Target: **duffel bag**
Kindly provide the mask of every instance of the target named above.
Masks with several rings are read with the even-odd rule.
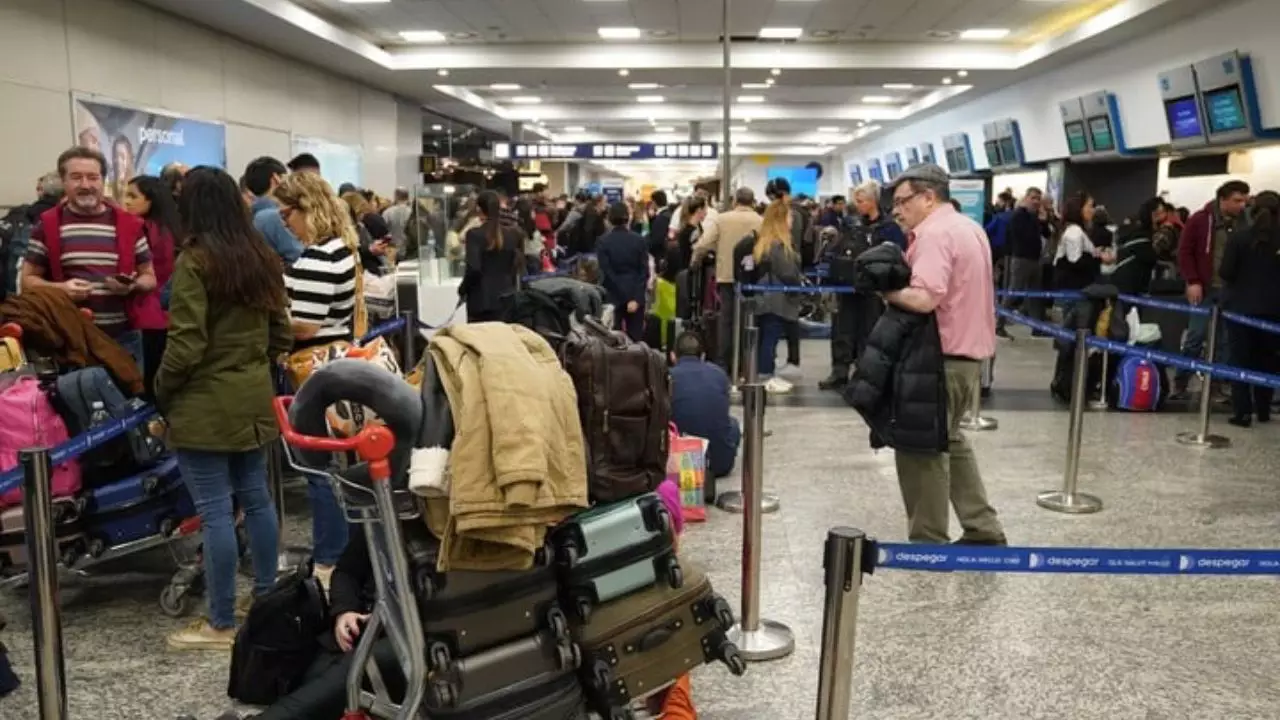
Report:
[[[126,398],[104,367],[89,367],[70,372],[57,378],[53,385],[51,399],[74,437],[105,421],[126,418],[145,407],[145,402],[135,398]],[[90,484],[109,482],[128,476],[151,467],[163,456],[165,449],[160,439],[154,436],[146,423],[132,429],[120,437],[84,454],[81,458],[81,463]]]

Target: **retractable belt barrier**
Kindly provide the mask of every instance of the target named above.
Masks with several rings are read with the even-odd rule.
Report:
[[[791,294],[823,294],[827,293],[840,294],[856,294],[855,288],[849,286],[824,286],[818,285],[810,286],[743,284],[738,286],[738,292],[774,293]]]
[[[55,467],[74,459],[106,443],[147,422],[156,415],[156,410],[150,406],[145,406],[126,417],[102,423],[54,447],[50,452],[50,464]],[[19,466],[0,474],[0,494],[5,494],[18,487],[23,480],[23,468]]]
[[[1157,549],[970,546],[966,545],[934,545],[870,542],[875,554],[875,568],[913,570],[998,572],[1175,575],[1280,575],[1280,550],[1216,549]]]

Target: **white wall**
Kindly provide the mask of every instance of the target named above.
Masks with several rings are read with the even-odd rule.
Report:
[[[1253,194],[1265,190],[1280,191],[1280,145],[1269,145],[1231,153],[1228,162],[1228,174],[1178,178],[1168,178],[1169,158],[1162,158],[1159,164],[1157,189],[1170,203],[1196,210],[1215,197],[1217,188],[1229,179],[1242,180],[1248,183]]]
[[[0,179],[0,206],[30,201],[36,176],[52,170],[57,155],[72,144],[71,92],[92,93],[105,99],[226,123],[228,170],[237,177],[251,158],[266,154],[288,160],[292,133],[363,147],[363,184],[386,195],[398,184],[412,184],[421,147],[421,118],[416,107],[386,94],[248,45],[128,0],[0,0]]]
[[[1280,19],[1275,0],[1245,0],[1189,20],[1073,64],[1067,65],[900,129],[874,137],[843,155],[846,163],[865,163],[866,158],[927,141],[933,141],[941,159],[943,134],[969,132],[976,166],[980,169],[987,167],[982,148],[982,124],[1009,116],[1019,121],[1027,161],[1040,161],[1068,155],[1057,102],[1104,89],[1117,95],[1126,143],[1131,147],[1152,147],[1169,142],[1157,80],[1157,73],[1235,49],[1251,54],[1260,96],[1262,123],[1268,127],[1280,127],[1280,44]]]

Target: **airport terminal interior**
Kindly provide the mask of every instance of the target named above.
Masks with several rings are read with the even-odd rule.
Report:
[[[1280,716],[1277,529],[1280,521],[1280,264],[1280,5],[1270,0],[104,0],[0,0],[0,687],[0,719],[31,719],[847,720],[1271,720]]]

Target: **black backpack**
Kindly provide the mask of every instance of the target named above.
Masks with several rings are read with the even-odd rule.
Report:
[[[329,608],[325,593],[318,580],[312,576],[312,563],[308,561],[301,564],[296,572],[280,580],[272,590],[257,599],[237,632],[232,652],[227,694],[234,700],[253,705],[269,705],[298,688],[313,660],[322,652],[319,636],[330,631]]]
[[[842,228],[836,240],[830,248],[825,251],[829,262],[828,278],[833,285],[854,286],[856,276],[856,259],[873,245],[873,229],[865,224],[850,228]]]
[[[769,260],[767,255],[761,262],[757,263],[754,257],[754,247],[757,240],[757,233],[753,231],[738,242],[734,247],[733,253],[735,282],[740,286],[745,285],[760,284],[769,274]],[[742,296],[747,297],[753,295],[752,291],[743,291]]]
[[[526,288],[506,296],[504,300],[506,304],[503,317],[504,322],[521,325],[534,331],[544,338],[558,352],[561,345],[572,329],[571,319],[573,310],[562,305],[549,293],[530,288]]]

